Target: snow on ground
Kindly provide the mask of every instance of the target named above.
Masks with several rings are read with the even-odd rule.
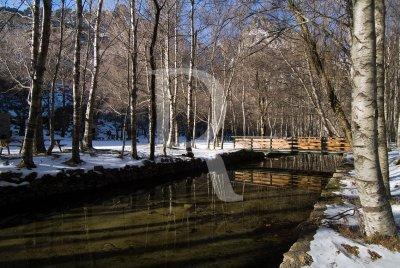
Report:
[[[41,177],[45,174],[55,174],[59,172],[63,169],[74,169],[79,168],[86,171],[93,169],[94,166],[102,166],[106,168],[120,168],[129,165],[141,165],[144,159],[148,159],[149,149],[149,144],[138,143],[138,153],[142,160],[134,160],[129,156],[130,148],[129,141],[127,141],[125,149],[125,157],[122,159],[118,157],[119,153],[122,149],[122,141],[109,140],[93,141],[94,148],[99,150],[95,156],[91,156],[86,153],[81,153],[81,159],[85,162],[77,167],[69,166],[63,163],[71,158],[71,153],[62,153],[55,147],[53,156],[35,156],[34,161],[37,167],[33,169],[18,169],[17,166],[20,162],[19,152],[19,148],[15,146],[11,146],[11,154],[16,157],[12,157],[7,160],[0,161],[0,173],[9,171],[22,173],[25,176],[32,172],[38,172],[37,178]],[[224,144],[224,149],[219,149],[211,150],[207,149],[207,144],[203,141],[197,141],[196,146],[193,150],[195,157],[202,158],[214,158],[217,154],[233,150],[233,143],[228,142]],[[179,147],[172,149],[167,149],[167,155],[179,157],[186,153],[183,142]],[[18,186],[25,185],[25,182],[19,184],[6,181],[0,181],[0,187],[11,186]],[[65,139],[61,141],[64,149],[71,149],[71,139]],[[156,146],[156,156],[162,156],[162,145]]]
[[[314,236],[313,242],[311,240],[309,255],[313,258],[313,262],[310,267],[400,267],[400,253],[391,251],[383,246],[374,244],[368,244],[345,237],[336,231],[328,227],[320,227]],[[337,224],[347,226],[354,226],[358,225],[360,215],[360,211],[354,211],[355,206],[348,201],[357,197],[358,195],[354,179],[355,174],[352,170],[344,178],[341,182],[342,186],[340,191],[334,193],[343,197],[343,203],[337,204],[327,205],[325,212],[325,218],[322,224]],[[400,152],[398,150],[389,152],[390,187],[392,195],[396,198],[400,198],[400,165],[396,165],[396,160],[400,158]],[[400,228],[400,204],[393,204],[392,209],[398,229]]]
[[[341,267],[345,268],[352,267],[374,267],[378,268],[389,267],[397,267],[400,263],[400,254],[397,252],[393,252],[380,245],[373,245],[361,243],[355,241],[344,237],[337,232],[330,228],[322,227],[317,232],[313,240],[310,245],[311,249],[309,253],[313,258],[313,262],[310,267],[314,267],[318,268],[325,267]],[[354,248],[359,253],[355,254],[349,253],[348,249],[349,246]]]

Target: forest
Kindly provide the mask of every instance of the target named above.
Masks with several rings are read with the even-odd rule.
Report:
[[[21,177],[53,175],[58,172],[99,171],[98,165],[111,168],[125,168],[150,163],[156,165],[169,162],[205,160],[212,174],[210,159],[237,153],[237,149],[250,149],[251,153],[261,151],[265,154],[306,153],[341,154],[342,165],[332,162],[331,168],[343,178],[338,183],[342,199],[351,208],[337,211],[336,215],[324,219],[341,221],[351,209],[358,216],[360,236],[397,252],[382,267],[396,267],[395,263],[400,260],[398,236],[400,215],[398,174],[400,161],[400,2],[396,0],[46,0],[0,0],[0,176],[0,188],[29,185],[35,183]],[[340,268],[354,263],[335,261]],[[310,165],[308,172],[323,172]],[[314,259],[315,268],[325,266]],[[383,236],[390,245],[378,241]],[[308,156],[301,163],[314,160]],[[72,173],[71,177],[80,178],[79,174]],[[368,254],[375,261],[369,247]],[[353,167],[344,172],[346,165]]]

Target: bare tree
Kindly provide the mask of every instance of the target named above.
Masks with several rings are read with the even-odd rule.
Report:
[[[352,98],[352,122],[354,161],[357,178],[357,187],[361,203],[366,232],[367,236],[379,235],[396,236],[396,229],[394,219],[383,184],[379,163],[377,135],[377,111],[376,50],[376,45],[374,17],[374,0],[355,0],[353,7],[353,35],[351,51],[351,55],[353,66],[353,80],[354,86]]]
[[[150,144],[150,157],[149,155],[150,160],[154,160],[155,156],[155,139],[157,122],[156,105],[156,74],[155,72],[157,68],[156,64],[155,51],[156,44],[158,35],[158,30],[161,12],[163,7],[157,0],[153,0],[154,9],[155,9],[153,29],[152,34],[151,41],[149,49],[149,59],[151,71],[150,88],[150,112],[149,116],[150,122],[149,126]]]
[[[191,46],[189,72],[189,76],[187,96],[187,119],[186,142],[186,155],[190,157],[194,157],[192,150],[192,139],[194,139],[193,134],[193,126],[194,122],[193,113],[193,72],[195,60],[196,35],[194,27],[194,13],[195,11],[194,0],[190,0],[191,5],[190,20],[191,28],[190,26],[191,32]]]
[[[94,32],[93,53],[93,65],[91,85],[89,95],[87,107],[85,117],[85,124],[83,142],[83,150],[93,150],[93,118],[96,95],[98,84],[98,78],[100,61],[99,57],[100,45],[100,31],[103,2],[105,0],[99,0],[95,22]]]
[[[49,127],[50,141],[50,145],[47,150],[47,154],[50,155],[55,145],[54,129],[55,119],[54,115],[55,107],[55,91],[59,70],[60,69],[61,57],[63,48],[64,40],[63,41],[64,33],[64,14],[65,0],[61,0],[61,6],[60,29],[60,38],[59,45],[56,58],[56,63],[54,68],[54,72],[53,76],[50,90],[49,103]]]
[[[178,78],[177,74],[174,74],[173,83],[173,89],[168,78],[168,86],[169,110],[169,128],[167,146],[170,148],[178,143],[176,136],[177,129],[176,128],[176,98],[178,86]],[[174,18],[175,16],[174,27],[174,69],[177,70],[178,43],[178,22],[179,24],[178,15],[178,10],[179,2],[180,1],[176,0],[174,4],[175,6],[175,11]],[[165,40],[166,52],[165,58],[166,64],[166,69],[169,70],[169,49],[170,45],[169,38],[169,25],[170,27],[169,19],[170,19],[168,15],[167,28],[167,35]],[[169,74],[166,75],[169,77]]]
[[[318,52],[317,48],[317,44],[314,38],[311,34],[307,24],[309,22],[295,2],[295,0],[289,0],[288,3],[290,9],[294,15],[300,27],[305,46],[306,54],[308,58],[310,64],[313,70],[320,80],[322,85],[324,86],[327,91],[330,105],[343,131],[348,142],[351,143],[352,139],[351,134],[351,126],[342,107],[329,76],[327,75],[325,67]]]
[[[72,165],[76,165],[82,162],[80,158],[79,147],[80,143],[81,117],[81,104],[80,81],[80,69],[81,47],[81,38],[83,23],[83,9],[82,0],[76,0],[76,23],[75,44],[74,57],[73,80],[73,122],[72,145],[72,155],[71,159],[66,162]]]
[[[131,47],[130,51],[131,59],[131,76],[130,109],[130,121],[131,151],[131,158],[138,159],[137,148],[137,139],[136,141],[137,133],[137,122],[136,105],[137,101],[138,69],[138,21],[136,17],[136,0],[131,0],[130,5],[130,33]]]
[[[43,0],[43,15],[40,39],[40,47],[39,44],[39,9],[40,1],[36,0],[34,4],[32,42],[32,56],[31,60],[32,64],[32,72],[33,70],[30,93],[30,104],[29,115],[24,139],[22,160],[19,166],[23,167],[24,166],[30,168],[35,167],[33,159],[33,146],[35,131],[37,124],[37,119],[40,113],[43,78],[45,70],[45,66],[47,57],[51,30],[51,24],[52,0]]]

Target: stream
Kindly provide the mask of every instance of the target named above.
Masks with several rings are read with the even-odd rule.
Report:
[[[30,267],[34,266],[47,267],[53,266],[62,267],[123,267],[186,266],[234,267],[251,266],[278,267],[285,253],[296,240],[298,235],[296,227],[307,219],[326,182],[341,160],[340,155],[298,154],[300,155],[268,158],[263,162],[239,167],[228,172],[229,178],[223,178],[218,174],[210,173],[195,177],[181,178],[165,184],[140,187],[127,185],[103,190],[91,195],[75,195],[73,199],[61,198],[16,214],[4,216],[0,222],[0,267]],[[235,202],[224,202],[224,193],[233,191],[236,196],[241,197]]]

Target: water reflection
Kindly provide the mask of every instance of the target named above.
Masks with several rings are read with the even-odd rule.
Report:
[[[264,161],[254,166],[259,167],[272,169],[289,170],[303,171],[322,172],[334,172],[337,167],[341,161],[342,157],[340,155],[330,154],[332,155],[320,154],[302,153],[296,155],[288,156],[280,158],[268,158]]]
[[[262,185],[272,187],[286,187],[299,188],[307,190],[307,191],[319,193],[321,190],[323,183],[322,177],[311,176],[307,175],[300,175],[282,172],[281,173],[277,173],[266,171],[235,171],[235,181],[247,184],[254,185]]]
[[[15,224],[0,230],[0,266],[97,266],[111,267],[118,266],[130,267],[137,266],[171,266],[175,265],[188,266],[254,266],[267,264],[272,267],[277,266],[281,260],[282,255],[296,238],[295,226],[307,218],[322,186],[320,177],[299,175],[288,173],[274,173],[257,169],[231,172],[228,186],[225,179],[217,174],[206,174],[199,177],[182,180],[129,194],[118,195],[93,202],[72,209],[45,214],[28,221],[20,215],[15,215]],[[224,202],[232,193],[243,198],[238,202]],[[292,161],[284,158],[279,161]]]

